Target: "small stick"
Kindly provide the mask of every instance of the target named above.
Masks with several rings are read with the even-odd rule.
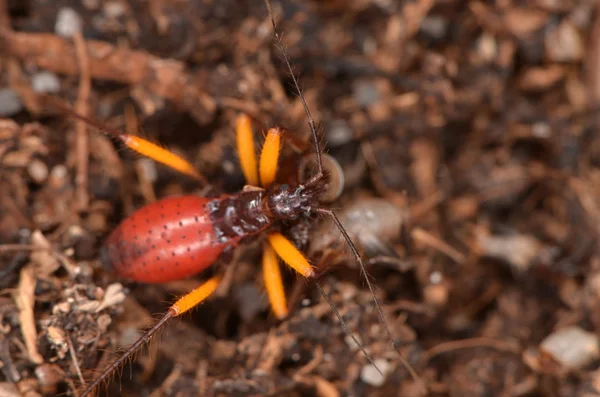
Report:
[[[144,51],[127,49],[103,41],[93,40],[85,40],[89,61],[89,70],[91,78],[112,81],[132,86],[138,86],[161,98],[165,98],[189,112],[192,117],[202,125],[211,122],[217,107],[215,100],[205,89],[202,77],[188,73],[185,62],[161,58]],[[80,73],[76,57],[76,51],[72,42],[52,34],[16,32],[0,28],[0,47],[5,54],[53,72],[75,76]]]
[[[446,342],[441,343],[433,347],[426,351],[424,361],[427,362],[438,355],[461,349],[483,347],[492,348],[501,351],[516,354],[520,354],[521,350],[519,346],[516,342],[505,341],[484,337],[473,338]]]
[[[89,150],[87,130],[87,124],[82,120],[76,120],[76,147],[77,169],[76,179],[77,193],[77,209],[81,211],[86,209],[89,203],[88,188],[88,162]],[[85,41],[81,33],[78,30],[73,37],[76,51],[80,74],[78,94],[78,99],[76,105],[76,111],[83,116],[88,116],[88,102],[91,86],[91,82],[89,58]]]
[[[75,369],[81,383],[85,386],[85,382],[77,357],[72,341],[69,335],[67,333],[66,335],[66,339],[68,347],[69,353],[73,362]]]

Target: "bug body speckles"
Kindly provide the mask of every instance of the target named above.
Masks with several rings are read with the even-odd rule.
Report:
[[[180,279],[198,273],[213,264],[218,258],[224,247],[215,240],[212,222],[205,208],[211,199],[194,196],[183,196],[166,198],[141,208],[121,223],[108,238],[102,250],[101,257],[106,267],[112,268],[122,276],[140,282],[163,282]]]
[[[244,237],[264,231],[272,224],[272,220],[263,212],[262,206],[263,192],[246,192],[236,195],[226,195],[211,199],[193,196],[169,197],[143,207],[122,222],[108,238],[102,250],[101,257],[105,267],[114,269],[123,277],[136,281],[149,283],[164,282],[181,279],[198,273],[215,263],[223,251],[230,246],[236,246]]]

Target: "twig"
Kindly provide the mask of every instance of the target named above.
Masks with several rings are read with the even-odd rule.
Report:
[[[517,343],[513,342],[497,340],[485,337],[477,337],[479,338],[474,338],[441,343],[426,351],[424,357],[424,361],[427,362],[438,355],[461,349],[483,347],[492,348],[501,351],[517,354],[521,351]]]
[[[0,253],[5,252],[32,251],[45,251],[51,253],[61,264],[66,271],[71,275],[73,275],[75,266],[71,262],[65,255],[57,251],[51,247],[47,247],[38,245],[30,244],[4,244],[0,246]]]
[[[308,375],[316,368],[320,365],[323,360],[323,347],[320,345],[316,347],[314,353],[314,357],[305,365],[298,370],[293,377],[300,378],[304,377]]]
[[[89,62],[90,78],[107,80],[135,86],[140,86],[159,97],[168,99],[187,111],[201,124],[206,124],[212,120],[216,107],[215,100],[201,87],[204,81],[186,72],[186,64],[180,61],[163,59],[143,51],[136,51],[95,40],[85,40]],[[4,52],[42,68],[58,73],[78,75],[81,71],[77,61],[76,50],[72,42],[51,34],[14,32],[0,29],[0,46]]]
[[[10,15],[8,11],[8,4],[7,0],[0,0],[0,30],[5,29],[10,29],[11,21]]]
[[[3,365],[2,371],[7,380],[13,383],[17,383],[21,378],[19,371],[16,369],[10,353],[9,346],[8,342],[3,333],[0,333],[0,358]]]
[[[35,324],[35,318],[33,309],[35,301],[35,292],[36,280],[32,266],[26,266],[21,271],[18,289],[13,296],[19,310],[19,315],[20,325],[30,361],[36,364],[40,364],[44,362],[44,358],[39,352],[37,348],[37,332]]]
[[[430,233],[421,228],[414,228],[411,234],[413,239],[417,240],[421,243],[431,247],[453,259],[456,263],[463,264],[465,261],[465,256],[461,253],[442,240]]]
[[[600,42],[599,38],[600,32],[600,19],[598,16],[600,9],[600,3],[596,2],[596,15],[594,23],[592,24],[589,39],[585,60],[585,64],[587,85],[586,84],[588,100],[591,106],[597,106],[600,102],[600,73],[599,68],[600,62]]]
[[[68,349],[76,371],[79,378],[79,380],[84,387],[86,383],[81,371],[81,370],[72,341],[69,335],[67,334],[66,333],[66,338]]]
[[[88,162],[89,150],[87,130],[87,126],[85,122],[81,120],[76,120],[76,149],[77,167],[76,182],[77,190],[76,195],[77,209],[80,211],[87,209],[89,201],[88,190]],[[76,105],[76,111],[83,116],[88,116],[88,102],[91,86],[90,65],[86,45],[81,32],[76,32],[73,38],[75,46],[80,74],[78,97]]]

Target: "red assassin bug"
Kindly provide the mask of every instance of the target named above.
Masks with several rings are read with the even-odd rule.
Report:
[[[324,168],[318,132],[291,66],[275,23],[269,0],[265,0],[277,43],[283,54],[283,58],[305,111],[312,136],[317,166],[316,174],[294,186],[275,184],[283,128],[269,128],[261,153],[260,160],[256,160],[249,117],[243,115],[238,118],[236,126],[237,144],[241,166],[248,185],[241,193],[210,198],[194,196],[168,197],[143,207],[122,222],[107,239],[101,251],[101,260],[105,265],[114,269],[120,276],[136,281],[150,283],[176,280],[196,274],[213,265],[221,255],[254,237],[266,234],[266,241],[263,245],[263,275],[269,301],[275,315],[281,320],[288,315],[288,309],[277,257],[307,279],[315,279],[317,274],[307,259],[278,228],[283,223],[290,223],[319,214],[330,217],[341,233],[359,265],[371,292],[380,318],[392,340],[392,336],[360,255],[335,213],[331,209],[320,206],[319,201],[328,184],[328,176]],[[176,301],[162,318],[83,390],[81,397],[87,396],[112,374],[172,318],[177,317],[203,302],[216,290],[222,277],[217,275]],[[191,164],[179,157],[141,138],[116,131],[87,118],[69,111],[75,117],[120,140],[131,149],[196,179],[205,180]],[[318,282],[313,280],[319,291],[329,304],[346,332],[360,348],[367,359],[374,365],[373,360],[347,327],[341,316]],[[401,357],[402,361],[415,380],[420,380],[410,365]]]

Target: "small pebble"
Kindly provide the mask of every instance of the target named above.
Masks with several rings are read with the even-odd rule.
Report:
[[[113,18],[115,19],[121,17],[125,15],[126,11],[125,5],[121,2],[114,1],[110,1],[105,3],[103,9],[105,16],[109,18]]]
[[[577,370],[600,358],[599,340],[595,334],[586,331],[577,326],[572,326],[558,330],[551,334],[542,341],[540,346],[541,350],[550,355],[559,363],[564,367],[571,370]]]
[[[541,243],[534,236],[523,234],[514,234],[510,235],[482,235],[478,236],[478,243],[483,255],[506,261],[517,271],[526,271],[532,264],[534,260],[543,247]]]
[[[482,57],[484,61],[488,62],[492,62],[496,57],[498,53],[498,44],[496,38],[492,35],[488,33],[484,33],[476,40],[476,49],[478,54]]]
[[[537,138],[544,139],[550,138],[552,134],[552,131],[549,124],[545,122],[537,122],[532,125],[532,127],[531,131],[533,136]]]
[[[58,93],[60,90],[60,81],[57,76],[53,73],[46,71],[43,71],[36,73],[32,76],[31,81],[32,86],[33,90],[37,93]]]
[[[443,280],[443,274],[439,271],[434,271],[430,274],[429,279],[430,283],[433,284],[438,284],[442,282]]]
[[[0,88],[0,117],[6,117],[14,115],[19,112],[23,109],[23,104],[19,96],[12,90],[8,88]]]
[[[49,183],[53,189],[59,190],[63,188],[68,182],[68,170],[65,165],[59,164],[52,168],[50,174],[50,178]]]
[[[82,29],[82,21],[79,15],[76,11],[71,8],[67,7],[63,7],[58,11],[55,26],[55,31],[58,35],[63,37],[68,38],[72,37],[76,32],[80,32]]]
[[[56,364],[43,363],[34,370],[36,377],[40,383],[41,388],[44,394],[55,394],[58,384],[64,380],[64,377],[62,376],[63,372]]]
[[[147,180],[152,183],[156,182],[158,175],[157,167],[155,161],[145,158],[137,160],[137,164]]]
[[[361,106],[365,107],[370,105],[380,100],[380,94],[377,88],[373,83],[366,81],[356,81],[353,85],[353,91],[354,97],[357,103]]]
[[[30,161],[28,167],[28,171],[29,175],[32,179],[32,180],[38,184],[42,184],[47,178],[49,174],[49,171],[47,165],[39,159],[34,159]]]
[[[390,364],[387,360],[383,359],[374,359],[374,364],[376,365],[370,364],[365,365],[361,370],[360,379],[365,383],[372,386],[379,387],[385,383],[386,377],[389,372],[390,368]],[[381,374],[377,369],[378,367],[381,372]]]
[[[583,57],[586,50],[583,38],[576,28],[572,24],[566,21],[547,33],[545,42],[546,50],[549,59],[556,62],[573,62],[580,61]]]
[[[348,122],[342,119],[332,120],[329,131],[327,133],[327,141],[330,147],[338,147],[343,145],[347,143],[353,139],[353,132]]]
[[[443,39],[446,35],[448,28],[448,23],[446,19],[440,16],[429,16],[424,18],[420,26],[420,31],[430,36],[434,39],[438,40]]]

